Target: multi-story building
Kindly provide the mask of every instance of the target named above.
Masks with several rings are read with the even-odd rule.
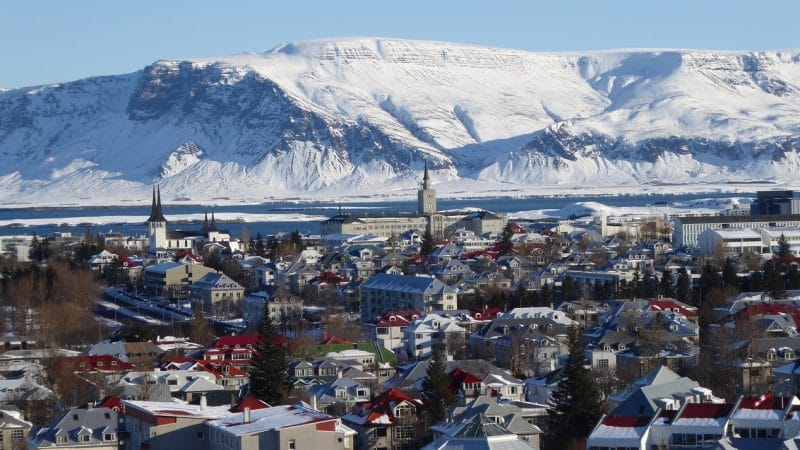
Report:
[[[750,205],[750,214],[755,215],[777,215],[800,214],[800,192],[788,190],[780,190],[776,191],[757,191],[756,198]]]
[[[238,303],[242,298],[244,294],[244,287],[223,273],[207,273],[189,286],[189,289],[192,294],[193,300],[197,305],[202,305],[205,311],[213,311],[215,305],[224,302]]]
[[[462,358],[466,357],[467,330],[459,325],[456,319],[432,313],[418,320],[412,325],[406,328],[404,332],[405,350],[408,357],[422,359],[430,357],[434,348],[440,346],[448,358],[458,355]]]
[[[175,298],[185,298],[189,296],[189,286],[207,274],[217,272],[213,269],[199,264],[185,264],[174,262],[167,262],[149,266],[144,269],[142,277],[145,289],[153,295],[160,295],[169,296]]]
[[[732,216],[679,216],[674,219],[673,244],[674,248],[687,247],[698,247],[698,236],[705,230],[714,229],[739,228],[787,227],[800,227],[800,213],[790,215],[754,215]]]
[[[265,308],[268,308],[270,318],[275,325],[280,325],[302,316],[303,303],[301,298],[290,294],[284,290],[279,288],[277,291],[271,294],[264,290],[253,292],[243,298],[241,304],[243,317],[245,324],[249,327],[257,327],[261,322]]]
[[[379,319],[373,323],[364,324],[368,334],[369,341],[375,341],[393,352],[397,353],[404,349],[404,330],[408,327],[412,325],[414,321],[420,317],[420,311],[391,311],[386,313]]]
[[[382,274],[376,274],[364,283],[361,287],[361,314],[362,322],[368,322],[390,311],[415,310],[426,312],[436,310],[455,310],[457,306],[457,291],[437,279],[431,277]]]

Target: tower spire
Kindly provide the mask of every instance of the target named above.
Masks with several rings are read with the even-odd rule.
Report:
[[[218,231],[216,227],[216,225],[214,211],[212,210],[211,216],[211,220],[209,228],[208,232],[209,231]]]
[[[205,232],[207,232],[209,228],[209,224],[208,213],[209,212],[205,211],[205,215],[203,223],[202,231]]]
[[[150,222],[167,222],[163,215],[161,203],[160,191],[160,187],[153,186],[153,203],[151,209],[151,214],[147,221]]]
[[[152,197],[151,210],[149,218],[148,217],[147,222],[152,222],[154,219],[156,208],[156,192],[155,183],[152,187]]]

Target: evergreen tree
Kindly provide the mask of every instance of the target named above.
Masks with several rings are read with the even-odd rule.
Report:
[[[258,338],[255,348],[255,352],[251,360],[249,369],[250,377],[250,393],[256,397],[273,406],[281,403],[288,381],[288,376],[286,371],[287,361],[287,356],[284,348],[280,343],[281,336],[276,332],[271,318],[269,314],[269,308],[265,307],[258,330]]]
[[[777,242],[778,246],[777,251],[777,255],[780,257],[791,256],[791,247],[784,234],[782,233],[779,238]]]
[[[514,245],[511,239],[513,235],[513,224],[510,222],[508,222],[505,227],[501,235],[501,238],[499,242],[498,250],[501,255],[512,255],[514,251]]]
[[[542,305],[538,306],[550,306],[554,304],[554,293],[552,288],[549,283],[545,283],[542,287],[541,293]]]
[[[740,287],[738,277],[738,269],[735,261],[731,258],[727,258],[724,266],[722,275],[723,283],[726,288],[734,289],[738,291]]]
[[[443,421],[447,416],[447,408],[455,404],[455,396],[450,390],[450,380],[445,371],[444,363],[441,358],[442,349],[438,347],[433,350],[432,356],[429,362],[426,377],[423,381],[422,386],[422,397],[429,421],[429,426]]]
[[[190,330],[190,337],[193,342],[206,346],[209,345],[214,338],[214,335],[210,325],[205,316],[202,305],[198,305],[193,318]]]
[[[689,301],[691,294],[691,277],[684,267],[678,270],[679,275],[675,294],[677,299],[683,302]]]
[[[583,354],[580,331],[577,327],[572,327],[569,332],[568,339],[569,356],[563,371],[563,376],[552,396],[548,413],[547,430],[543,444],[545,450],[572,448],[585,440],[603,413],[603,402],[591,372],[586,366],[586,360]]]
[[[573,280],[571,277],[566,277],[562,280],[561,295],[563,301],[572,301],[577,299],[578,293]]]
[[[674,278],[671,271],[664,269],[661,276],[660,283],[660,293],[665,297],[671,298],[675,296]]]
[[[642,290],[644,298],[654,298],[658,295],[659,287],[658,283],[652,272],[647,271],[644,276],[642,283]]]
[[[432,253],[435,248],[433,236],[429,230],[426,230],[422,238],[422,243],[420,252],[423,256],[427,256]]]
[[[782,298],[786,289],[784,279],[779,266],[772,261],[767,261],[764,266],[764,283],[766,290],[770,291],[771,295],[776,298]]]

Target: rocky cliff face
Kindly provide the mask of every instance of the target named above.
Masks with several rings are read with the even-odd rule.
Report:
[[[257,201],[271,197],[339,197],[343,192],[367,196],[386,191],[406,192],[415,187],[426,160],[437,181],[462,186],[460,192],[479,192],[488,184],[503,183],[505,191],[525,190],[537,185],[594,186],[768,181],[791,184],[800,168],[800,54],[685,51],[642,51],[555,55],[430,42],[360,39],[292,43],[265,53],[195,61],[160,61],[133,74],[91,78],[63,84],[0,92],[0,153],[5,161],[0,171],[0,201],[8,203],[73,203],[145,200],[149,182],[159,179],[168,195],[204,201],[220,197]]]

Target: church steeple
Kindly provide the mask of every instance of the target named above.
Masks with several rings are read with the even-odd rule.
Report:
[[[207,232],[209,228],[209,224],[208,213],[206,210],[202,229],[203,232]]]
[[[161,203],[160,191],[160,187],[153,186],[153,195],[151,208],[151,212],[147,222],[167,222],[163,215]]]
[[[429,189],[431,188],[429,174],[428,175],[428,170],[427,161],[425,161],[424,169],[423,184],[423,189]]]
[[[214,212],[212,209],[211,220],[209,227],[207,231],[218,231],[216,225]]]

